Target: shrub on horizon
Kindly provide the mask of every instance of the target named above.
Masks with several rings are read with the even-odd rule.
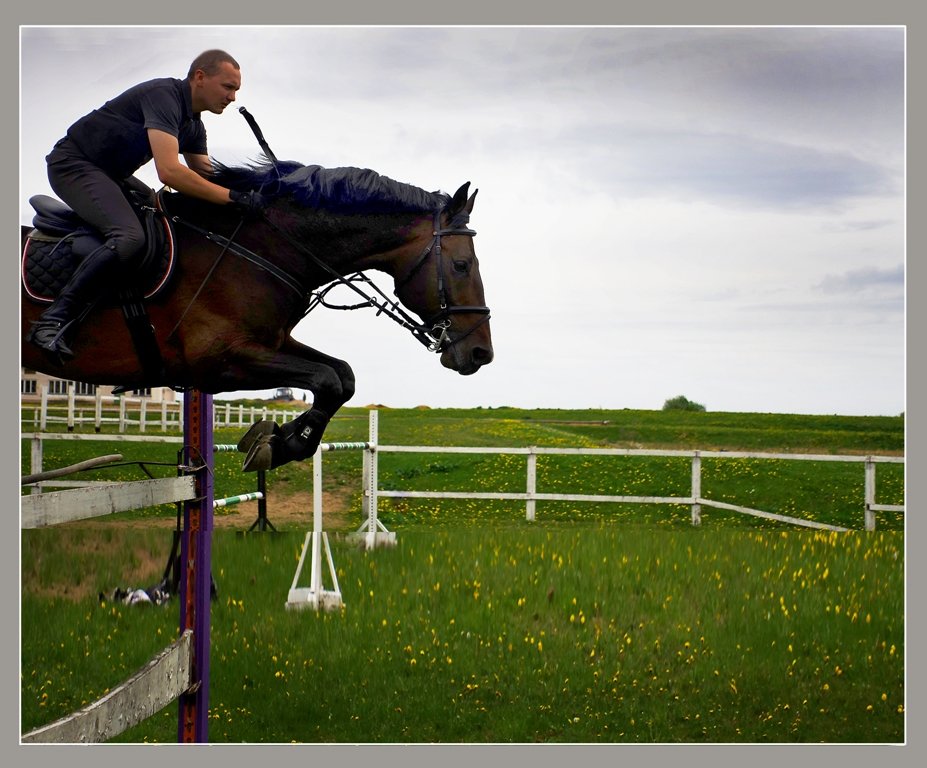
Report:
[[[696,411],[704,412],[707,408],[703,405],[689,400],[684,396],[682,395],[666,400],[663,406],[662,410],[667,411],[673,410]]]

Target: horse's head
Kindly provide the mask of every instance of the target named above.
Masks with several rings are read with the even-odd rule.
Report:
[[[434,349],[440,353],[442,365],[463,375],[470,375],[492,361],[494,356],[489,325],[489,309],[485,304],[484,291],[473,243],[475,232],[467,226],[477,191],[468,197],[469,181],[460,187],[446,207],[437,213],[427,233],[428,244],[423,251],[412,256],[409,263],[395,275],[396,293],[404,305],[418,314],[435,339]]]
[[[469,182],[461,186],[449,202],[446,195],[397,182],[368,169],[349,168],[329,169],[292,162],[277,162],[240,169],[217,165],[213,181],[237,190],[270,189],[268,215],[263,223],[286,241],[305,264],[307,256],[311,274],[303,280],[310,290],[336,278],[331,286],[351,284],[356,291],[355,276],[342,277],[352,270],[380,269],[394,276],[396,293],[403,305],[421,318],[422,324],[403,312],[374,285],[384,302],[359,290],[368,300],[359,306],[371,306],[413,332],[416,338],[440,353],[443,366],[468,376],[493,360],[489,315],[473,244],[474,231],[467,226],[477,192],[468,196]],[[327,288],[318,293],[308,309],[323,301]],[[323,259],[311,253],[317,247]]]

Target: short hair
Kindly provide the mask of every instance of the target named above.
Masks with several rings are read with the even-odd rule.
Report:
[[[212,49],[204,52],[195,58],[190,66],[187,77],[188,79],[192,79],[197,70],[202,70],[207,75],[211,76],[217,74],[222,63],[227,62],[231,64],[235,69],[240,69],[238,62],[228,53],[219,49]]]

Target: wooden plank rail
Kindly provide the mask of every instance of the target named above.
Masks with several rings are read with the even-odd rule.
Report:
[[[174,643],[155,656],[144,668],[93,703],[63,718],[24,734],[21,739],[22,743],[94,743],[107,741],[155,714],[190,689],[192,682],[192,630],[186,630]]]
[[[21,485],[27,485],[63,476],[94,468],[98,468],[108,464],[123,460],[122,454],[111,454],[90,459],[67,466],[30,475],[24,476],[21,480]]]
[[[142,508],[195,499],[195,488],[192,476],[185,476],[118,483],[39,494],[21,496],[21,528],[26,529],[35,528]]]
[[[182,442],[184,448],[177,469],[191,473],[182,476],[94,486],[21,497],[21,527],[32,528],[147,507],[183,502],[183,527],[180,542],[180,639],[152,660],[147,667],[90,706],[23,736],[22,742],[86,743],[108,740],[159,711],[172,701],[178,701],[178,742],[208,742],[211,543],[213,504],[213,445],[214,409],[212,395],[191,389],[183,399],[184,435],[180,438],[118,435],[119,439],[146,442]],[[40,433],[22,436],[31,440],[32,474],[42,476],[42,441],[48,439],[85,439],[89,436],[74,434],[69,414],[69,433],[60,436]],[[46,416],[44,408],[40,428],[44,432]],[[264,496],[263,481],[259,481],[261,502]],[[144,406],[139,428],[144,429]],[[43,406],[47,399],[47,391],[42,392]],[[109,439],[99,434],[88,437]]]

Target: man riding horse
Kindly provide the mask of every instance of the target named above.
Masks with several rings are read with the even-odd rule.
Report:
[[[246,471],[269,469],[313,456],[329,421],[355,393],[354,374],[349,363],[293,339],[293,328],[317,305],[348,309],[368,307],[403,327],[438,357],[443,367],[468,376],[494,360],[489,319],[470,220],[476,194],[466,181],[453,195],[398,182],[366,168],[324,168],[275,158],[243,108],[267,159],[238,169],[210,161],[200,112],[221,113],[234,100],[241,81],[238,64],[223,51],[208,51],[193,62],[187,80],[161,79],[139,84],[75,123],[47,158],[51,185],[68,207],[36,194],[34,228],[20,226],[23,260],[22,363],[55,376],[95,384],[119,383],[121,388],[167,386],[210,393],[288,386],[312,391],[313,406],[282,426],[262,419],[239,441]],[[146,210],[142,226],[128,188],[142,186],[131,174],[153,157],[161,182],[177,191],[157,194],[157,212]],[[340,307],[324,300],[336,284],[361,294],[362,303]],[[367,269],[385,273],[395,282],[392,299],[365,275]],[[137,268],[152,283],[144,287],[121,278],[125,267]],[[163,227],[165,248],[157,252],[159,233],[147,238],[142,231]],[[102,301],[107,286],[118,285],[118,301]],[[145,186],[145,208],[155,207]],[[72,278],[66,270],[83,256]],[[93,231],[74,227],[78,217]]]
[[[259,212],[265,204],[258,193],[232,190],[209,181],[213,170],[207,151],[206,131],[200,115],[204,110],[220,115],[235,98],[241,84],[240,65],[223,50],[206,50],[192,62],[186,79],[158,78],[136,85],[75,122],[47,156],[49,184],[58,196],[103,236],[103,244],[83,260],[56,299],[33,324],[26,339],[59,360],[74,356],[69,346],[80,313],[102,295],[105,288],[135,264],[145,245],[145,232],[126,195],[126,186],[132,187],[132,174],[153,158],[159,181],[179,192],[214,203],[235,205],[249,212]]]

